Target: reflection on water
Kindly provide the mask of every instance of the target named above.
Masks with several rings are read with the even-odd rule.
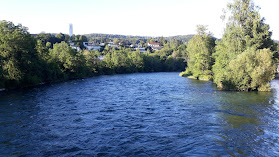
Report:
[[[220,116],[232,126],[229,127],[236,128],[240,128],[244,129],[243,126],[247,126],[250,124],[261,125],[261,121],[259,118],[263,116],[262,110],[269,106],[270,101],[272,97],[272,93],[268,92],[263,93],[259,92],[258,93],[254,92],[247,93],[245,92],[227,92],[226,94],[222,94],[222,97],[218,97],[220,98],[220,107],[221,111]]]
[[[275,130],[279,130],[278,124],[273,124],[271,127],[270,125],[275,119],[273,118],[278,118],[278,114],[274,117],[274,113],[278,113],[278,110],[274,110],[274,101],[278,100],[277,93],[276,89],[272,92],[222,92],[218,97],[219,105],[219,109],[217,113],[223,120],[223,129],[218,135],[216,139],[218,143],[224,147],[226,152],[232,156],[243,155],[247,155],[266,156],[267,154],[274,155],[278,154],[278,150],[272,149],[266,149],[266,145],[278,145],[273,141],[277,141],[279,132],[273,132],[271,137],[269,129]]]
[[[179,77],[177,73],[150,73],[148,74],[131,74],[125,75],[103,76],[87,79],[42,86],[34,89],[5,92],[0,93],[0,151],[2,156],[139,156],[263,156],[279,156],[279,80],[272,81],[273,92],[240,92],[218,91],[212,83],[200,81]]]

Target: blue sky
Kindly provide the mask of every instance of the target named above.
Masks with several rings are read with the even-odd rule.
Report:
[[[12,21],[16,24],[20,23],[29,28],[29,33],[38,33],[42,32],[57,33],[68,33],[69,23],[72,23],[74,28],[74,34],[99,33],[119,34],[128,35],[159,36],[165,36],[180,35],[195,34],[196,29],[196,25],[200,24],[204,25],[208,25],[208,28],[216,37],[221,38],[225,25],[220,18],[222,14],[222,10],[230,0],[142,0],[141,1],[135,0],[47,0],[2,0],[0,12],[0,20]],[[277,16],[279,13],[279,0],[255,0],[255,4],[262,8],[260,11],[261,15],[266,18],[266,23],[270,24],[271,29],[273,32],[273,39],[279,39],[279,22]]]

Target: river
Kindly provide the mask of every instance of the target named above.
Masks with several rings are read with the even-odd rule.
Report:
[[[144,73],[102,76],[47,85],[24,90],[0,92],[0,156],[243,156],[279,156],[279,80],[272,81],[272,92],[240,92],[218,91],[213,83],[200,81],[179,77],[177,72],[169,73]]]

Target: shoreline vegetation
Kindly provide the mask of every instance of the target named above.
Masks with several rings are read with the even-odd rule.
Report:
[[[200,25],[197,26],[197,34],[193,36],[178,36],[171,38],[167,38],[161,37],[157,38],[141,37],[137,36],[133,37],[128,37],[116,35],[76,35],[41,33],[36,35],[32,35],[28,32],[28,28],[21,25],[15,25],[11,22],[7,21],[0,21],[0,91],[36,86],[45,83],[58,82],[101,75],[146,72],[158,72],[183,71],[180,76],[206,81],[211,81],[217,85],[218,89],[224,90],[247,91],[270,91],[270,81],[275,78],[276,68],[275,64],[279,61],[278,44],[271,39],[272,32],[269,31],[269,27],[259,13],[259,7],[255,6],[252,0],[235,0],[231,3],[229,3],[226,12],[229,17],[223,16],[223,19],[227,19],[226,27],[222,39],[218,40],[208,31],[206,26]],[[88,46],[94,47],[97,49],[88,49]]]
[[[193,75],[188,73],[184,71],[180,73],[179,72],[179,76],[184,77],[191,78],[189,79],[194,79],[202,81],[212,81],[212,77],[209,75],[205,75],[197,77],[193,76]]]
[[[102,41],[103,46],[98,50],[90,50],[86,49],[84,43],[92,42],[92,38],[88,39],[85,35],[74,35],[71,37],[65,34],[57,34],[41,33],[35,36],[31,35],[26,27],[20,25],[15,25],[11,22],[5,21],[0,21],[0,87],[1,91],[6,90],[33,87],[45,83],[59,82],[76,79],[85,78],[101,75],[119,74],[143,72],[159,72],[182,71],[186,66],[185,60],[186,56],[186,44],[176,39],[167,40],[162,37],[156,40],[151,38],[143,40],[134,38],[130,40],[124,39],[115,39],[107,38]],[[147,43],[155,43],[160,46],[160,50],[153,50]],[[146,50],[142,52],[138,49],[132,47],[132,44]],[[114,47],[110,46],[109,43],[113,43]]]
[[[229,3],[226,12],[229,17],[225,18],[225,14],[223,19],[227,19],[226,27],[222,39],[212,43],[213,37],[207,30],[205,26],[198,26],[196,35],[191,39],[187,45],[187,52],[188,56],[187,61],[187,69],[179,75],[181,76],[204,80],[208,80],[212,81],[216,84],[218,89],[224,90],[247,91],[271,91],[270,82],[275,78],[276,70],[275,63],[278,62],[278,44],[271,39],[272,32],[269,31],[269,25],[266,24],[264,18],[261,17],[259,13],[259,7],[255,6],[252,0],[235,0],[231,3]]]

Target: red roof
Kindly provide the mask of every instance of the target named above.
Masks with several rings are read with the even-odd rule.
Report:
[[[157,45],[161,44],[156,42],[152,42],[147,44],[153,45]]]

